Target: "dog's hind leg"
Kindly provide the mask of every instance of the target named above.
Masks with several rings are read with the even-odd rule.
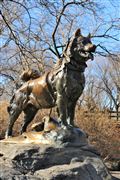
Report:
[[[21,128],[21,133],[20,131],[21,134],[25,132],[26,132],[26,130],[28,126],[35,116],[38,110],[36,107],[31,104],[28,104],[24,111],[24,120],[23,124]]]
[[[10,104],[7,109],[9,114],[9,122],[5,137],[5,138],[9,138],[7,137],[12,136],[12,130],[15,122],[21,113],[23,109],[24,106],[26,106],[28,99],[27,101],[27,97],[26,93],[23,93],[19,91],[17,91],[17,93],[13,95],[12,99],[10,100]]]
[[[9,122],[7,130],[5,136],[5,138],[7,138],[11,136],[12,136],[12,130],[15,122],[19,116],[22,111],[22,109],[18,106],[15,104],[13,104],[8,107],[9,118]]]

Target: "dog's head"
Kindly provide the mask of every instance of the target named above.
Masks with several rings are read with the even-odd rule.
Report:
[[[70,41],[68,48],[66,52],[66,53],[69,57],[73,57],[76,61],[79,61],[80,60],[85,62],[86,61],[90,59],[93,60],[94,58],[93,53],[94,53],[96,49],[96,45],[92,44],[90,36],[90,34],[86,37],[82,36],[80,29],[78,29],[75,33]]]

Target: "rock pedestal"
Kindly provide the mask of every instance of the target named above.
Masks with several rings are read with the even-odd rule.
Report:
[[[6,140],[2,140],[0,143],[0,158],[1,162],[0,167],[0,178],[3,180],[7,180],[7,179],[11,180],[15,179],[16,180],[71,180],[112,180],[112,178],[106,167],[100,157],[99,153],[91,146],[89,144],[87,140],[86,134],[77,128],[72,128],[68,129],[64,128],[59,128],[56,130],[39,134],[38,132],[32,132],[30,137],[30,132],[15,138],[11,138]],[[33,141],[32,136],[36,134],[34,133],[38,133],[38,139]]]

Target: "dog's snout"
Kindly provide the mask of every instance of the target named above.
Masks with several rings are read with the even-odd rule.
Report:
[[[96,48],[96,45],[95,45],[91,43],[89,44],[87,44],[84,48],[85,51],[90,52],[95,52]]]
[[[95,52],[96,48],[96,45],[93,45],[92,50],[92,52]]]
[[[89,46],[89,47],[88,51],[91,52],[95,52],[96,48],[96,45],[93,45]]]

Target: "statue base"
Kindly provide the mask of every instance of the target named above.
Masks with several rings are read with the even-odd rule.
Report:
[[[64,127],[57,126],[57,128],[49,131],[33,132],[29,132],[17,137],[10,138],[0,141],[0,147],[1,147],[0,151],[1,163],[0,175],[1,179],[32,179],[38,180],[42,179],[47,180],[59,179],[78,180],[78,179],[83,180],[95,179],[96,180],[112,180],[112,177],[101,159],[99,154],[93,146],[89,145],[87,137],[85,133],[78,128]]]

